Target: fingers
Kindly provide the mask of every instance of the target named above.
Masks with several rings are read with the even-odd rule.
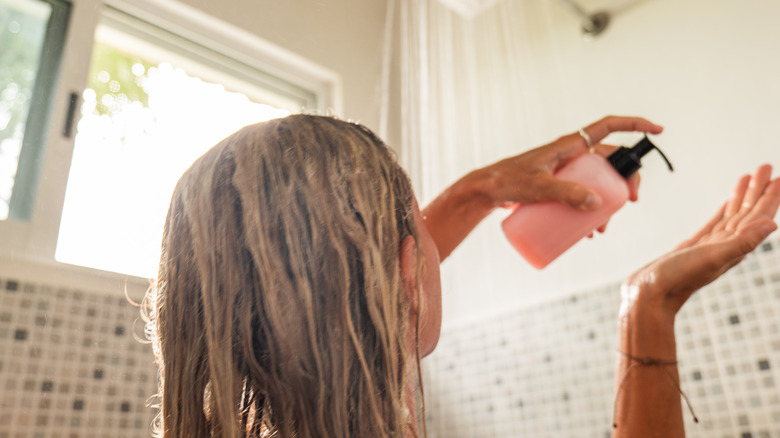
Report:
[[[746,226],[755,221],[763,218],[774,219],[780,205],[780,177],[768,183],[761,197],[756,202],[751,209],[742,219],[739,223],[734,226],[736,230]]]
[[[738,212],[742,205],[743,200],[749,186],[751,177],[748,175],[744,175],[739,179],[737,184],[734,189],[732,196],[729,200],[724,213],[725,218],[729,218],[733,216]],[[723,226],[725,229],[725,224]]]
[[[772,170],[772,165],[764,164],[758,168],[751,179],[745,196],[743,200],[743,209],[750,209],[758,200],[763,194],[766,187],[770,182]]]
[[[663,131],[663,127],[642,118],[634,117],[608,116],[584,128],[594,144],[599,142],[613,132],[624,131],[647,132],[653,134],[658,134]]]
[[[733,191],[732,195],[723,207],[721,220],[712,227],[710,231],[711,234],[724,230],[732,217],[738,212],[741,207],[745,194],[747,191],[750,181],[750,175],[743,175],[738,181]]]
[[[703,228],[688,240],[678,245],[677,249],[686,248],[705,241],[719,240],[730,234],[752,227],[759,223],[772,220],[780,207],[780,178],[770,181],[771,165],[761,165],[752,176],[746,175],[740,178],[735,186],[732,197],[725,203]]]
[[[733,216],[729,220],[724,229],[731,231],[736,230],[744,218],[752,213],[755,206],[763,196],[770,181],[772,169],[770,165],[761,165],[750,179],[739,207],[734,206],[734,208],[738,208]]]
[[[658,134],[663,131],[663,127],[645,119],[637,117],[608,116],[581,129],[590,140],[590,145],[587,139],[578,132],[567,135],[561,138],[553,144],[557,149],[560,161],[566,161],[574,158],[586,152],[590,147],[594,147],[598,150],[600,146],[599,142],[613,132],[625,131],[644,132],[654,134]]]
[[[723,239],[700,245],[695,245],[670,254],[671,259],[678,255],[678,262],[667,266],[671,269],[664,272],[662,280],[668,281],[665,290],[676,290],[682,293],[680,306],[692,292],[713,281],[741,261],[746,255],[752,251],[770,234],[777,229],[777,225],[770,219],[764,219],[752,224],[740,232]]]
[[[587,211],[595,210],[602,205],[602,199],[598,194],[584,185],[568,181],[560,180],[552,176],[542,177],[545,181],[539,181],[535,195],[537,201],[558,201],[577,209]]]

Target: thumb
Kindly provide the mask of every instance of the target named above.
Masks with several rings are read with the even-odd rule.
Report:
[[[756,222],[748,226],[737,231],[735,237],[739,242],[733,250],[736,255],[745,255],[752,251],[778,227],[771,219],[766,218]]]
[[[602,203],[602,199],[596,192],[584,185],[577,183],[558,179],[550,175],[540,184],[537,193],[537,201],[559,201],[576,209],[586,211],[591,211],[600,207]]]

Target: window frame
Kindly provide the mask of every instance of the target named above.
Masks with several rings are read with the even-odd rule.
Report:
[[[64,47],[72,5],[68,0],[36,0],[51,6],[51,12],[47,24],[37,71],[24,130],[25,134],[23,138],[9,204],[9,212],[8,219],[27,220],[31,218],[34,199],[39,178],[41,160],[48,132],[47,127],[54,103],[53,98]]]
[[[342,112],[342,84],[338,74],[303,57],[273,44],[254,34],[206,14],[190,6],[173,1],[160,2],[153,0],[69,0],[71,8],[59,70],[53,83],[52,102],[48,120],[41,122],[41,134],[45,140],[39,159],[37,186],[30,202],[30,214],[28,219],[19,219],[16,215],[0,222],[0,258],[37,263],[52,266],[71,266],[55,261],[54,257],[74,144],[74,135],[65,136],[72,94],[78,96],[77,110],[80,105],[82,93],[86,86],[95,32],[105,14],[118,11],[165,30],[214,52],[236,59],[247,68],[266,73],[271,77],[283,77],[285,81],[316,95],[317,106],[307,111],[322,113],[329,111]],[[129,278],[124,274],[117,274],[116,278]],[[78,268],[88,271],[97,271],[87,268]]]

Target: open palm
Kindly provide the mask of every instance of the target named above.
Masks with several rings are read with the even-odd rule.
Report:
[[[628,281],[632,284],[641,285],[646,295],[640,299],[649,300],[662,307],[667,314],[673,316],[695,291],[713,281],[739,262],[759,245],[777,227],[773,219],[780,205],[780,178],[771,180],[772,167],[768,165],[761,165],[752,176],[746,175],[739,179],[732,196],[703,228],[693,236],[679,245],[671,252],[663,256],[636,272]]]

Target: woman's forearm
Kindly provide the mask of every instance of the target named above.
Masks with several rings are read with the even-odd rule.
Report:
[[[614,427],[613,438],[647,438],[651,437],[680,438],[685,437],[683,422],[674,330],[674,317],[663,316],[662,311],[639,309],[635,303],[635,308],[621,316],[619,323],[619,342],[616,373]]]
[[[490,198],[486,195],[488,182],[483,170],[477,170],[468,174],[449,187],[422,210],[423,219],[427,229],[436,243],[440,258],[442,262],[468,235],[495,207]]]

